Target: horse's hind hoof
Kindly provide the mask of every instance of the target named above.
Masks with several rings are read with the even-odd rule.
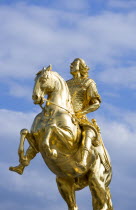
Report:
[[[79,207],[75,206],[68,209],[69,210],[78,210],[78,208]]]

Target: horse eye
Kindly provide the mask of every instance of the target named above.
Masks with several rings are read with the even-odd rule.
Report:
[[[46,82],[46,78],[41,78],[38,80],[42,83]]]

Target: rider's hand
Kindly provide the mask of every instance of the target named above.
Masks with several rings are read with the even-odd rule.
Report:
[[[83,113],[81,112],[76,112],[75,114],[77,118],[82,118],[83,117]]]

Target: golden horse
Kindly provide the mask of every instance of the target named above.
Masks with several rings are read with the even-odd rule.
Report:
[[[99,150],[105,154],[110,162],[106,149],[101,144],[96,147],[92,145],[87,163],[86,170],[81,170],[77,163],[81,161],[82,148],[81,144],[85,134],[79,124],[74,112],[68,87],[65,81],[58,73],[52,71],[50,66],[37,73],[32,97],[35,104],[39,104],[43,109],[41,113],[37,115],[34,121],[30,132],[26,129],[21,130],[21,138],[18,153],[19,151],[20,163],[21,163],[27,166],[32,158],[39,152],[40,152],[47,166],[56,176],[56,180],[60,194],[66,202],[69,210],[78,210],[75,198],[75,191],[80,190],[87,186],[89,186],[92,196],[92,204],[94,210],[113,210],[111,199],[110,191],[108,186],[111,180],[112,171],[110,166],[107,170],[101,158]],[[30,145],[31,150],[33,153],[32,157],[24,155],[24,142],[26,138]],[[90,127],[95,137],[98,137],[96,130]],[[44,108],[41,106],[46,99],[46,104]],[[47,99],[43,98],[47,94]]]

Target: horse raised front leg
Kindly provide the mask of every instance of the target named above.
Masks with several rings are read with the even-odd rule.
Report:
[[[22,129],[20,132],[20,144],[18,149],[19,161],[21,163],[25,166],[26,166],[30,163],[28,163],[28,159],[24,154],[24,145],[25,139],[27,135],[29,132],[27,129]]]
[[[75,196],[74,181],[73,179],[72,179],[57,177],[56,180],[59,191],[61,195],[66,202],[68,206],[68,210],[78,210],[78,208],[76,204]]]
[[[21,134],[20,139],[20,144],[18,150],[19,160],[20,164],[19,165],[14,167],[14,166],[9,167],[9,170],[17,173],[21,175],[22,175],[25,167],[29,165],[30,161],[35,157],[38,151],[30,146],[28,148],[26,152],[26,154],[24,154],[24,145],[25,137],[28,141],[28,142],[33,140],[34,143],[34,140],[32,134],[26,129],[22,129],[20,133]]]

